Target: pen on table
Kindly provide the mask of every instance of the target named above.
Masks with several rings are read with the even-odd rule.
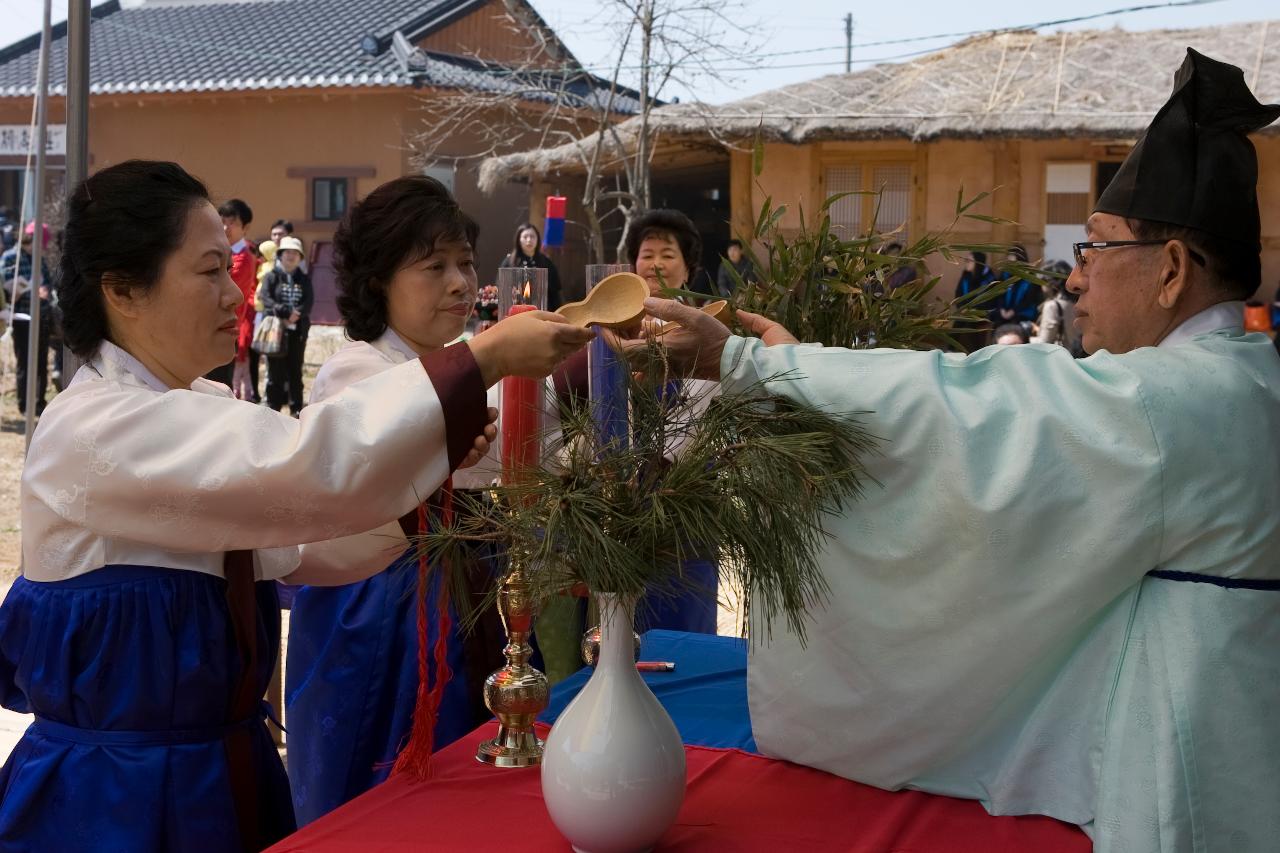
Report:
[[[676,666],[674,662],[666,661],[638,661],[635,665],[637,670],[641,672],[673,672]]]

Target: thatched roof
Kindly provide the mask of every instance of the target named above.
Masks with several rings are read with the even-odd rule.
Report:
[[[856,73],[832,75],[762,93],[719,106],[684,104],[655,108],[650,122],[660,140],[692,139],[738,141],[751,138],[759,127],[766,140],[799,144],[827,140],[978,138],[986,137],[1047,138],[1090,137],[1133,138],[1141,132],[1170,93],[1173,73],[1183,60],[1187,46],[1242,68],[1249,83],[1262,102],[1280,102],[1280,20],[1191,29],[1131,32],[1118,29],[1053,33],[1007,33],[976,37],[930,55],[902,64],[882,64]],[[516,177],[580,170],[594,138],[545,150],[516,153],[484,162],[481,181],[488,187]],[[622,144],[630,147],[638,130],[638,119],[630,119],[617,127]],[[606,161],[617,154],[617,142],[606,146]]]

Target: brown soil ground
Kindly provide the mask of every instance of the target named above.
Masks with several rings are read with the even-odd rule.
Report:
[[[11,390],[5,392],[0,403],[0,584],[8,584],[17,576],[20,556],[20,533],[18,507],[19,484],[24,456],[24,421],[19,417],[14,395]]]
[[[16,400],[12,348],[8,342],[0,342],[0,373],[3,377],[0,387],[0,585],[8,585],[19,573],[21,542],[19,503],[20,478],[25,454],[24,420],[19,416]],[[311,383],[321,363],[343,343],[341,328],[315,327],[309,337],[304,367],[304,389],[309,393]],[[260,391],[265,389],[266,373],[264,365],[260,378]],[[56,390],[51,387],[49,393],[51,399]]]

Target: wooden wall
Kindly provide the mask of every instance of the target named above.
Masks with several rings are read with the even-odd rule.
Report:
[[[821,177],[827,165],[849,162],[873,163],[896,159],[912,164],[916,192],[912,198],[914,227],[934,231],[947,227],[954,217],[957,195],[962,191],[967,199],[985,191],[992,194],[972,211],[1011,220],[1015,225],[991,225],[973,220],[962,222],[954,233],[961,240],[1022,242],[1034,261],[1043,255],[1046,214],[1045,172],[1049,163],[1120,161],[1128,146],[1113,140],[944,140],[922,144],[906,142],[829,142],[800,145],[767,144],[763,171],[759,179],[752,177],[750,152],[736,152],[731,155],[732,222],[736,233],[748,233],[766,196],[791,206],[781,224],[786,228],[798,227],[798,206],[812,211],[826,194]],[[1262,222],[1262,281],[1257,297],[1270,300],[1280,285],[1280,135],[1255,136],[1261,170],[1258,191]],[[943,275],[941,290],[949,293],[961,269],[941,258],[931,258],[930,270]]]

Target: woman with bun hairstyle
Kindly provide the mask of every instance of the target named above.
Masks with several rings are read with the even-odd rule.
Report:
[[[35,432],[21,480],[22,572],[0,607],[0,703],[35,718],[0,771],[0,848],[9,851],[258,851],[294,829],[288,781],[266,724],[263,697],[273,666],[280,621],[275,580],[312,584],[352,582],[382,567],[335,556],[369,544],[360,532],[390,528],[494,437],[484,389],[509,373],[543,377],[587,336],[547,315],[526,314],[494,326],[492,338],[428,352],[349,386],[294,418],[232,397],[227,387],[201,377],[235,356],[242,292],[228,273],[232,248],[204,185],[173,162],[129,161],[102,170],[75,187],[69,201],[59,291],[67,343],[86,363],[48,407]]]

